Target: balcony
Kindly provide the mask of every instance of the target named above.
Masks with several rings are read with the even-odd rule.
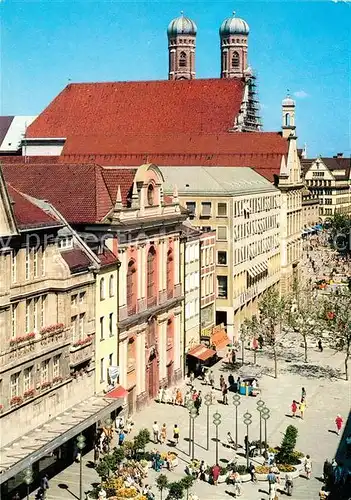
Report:
[[[88,337],[85,343],[77,344],[73,344],[70,348],[70,366],[74,366],[73,367],[90,360],[94,355],[94,347],[93,342],[91,337]]]
[[[9,364],[14,364],[23,363],[27,361],[43,354],[48,350],[59,348],[69,343],[69,332],[64,326],[60,325],[57,329],[53,327],[48,330],[42,330],[43,333],[39,334],[28,334],[22,337],[18,337],[10,340],[7,352],[4,347],[0,358],[0,368]]]
[[[157,302],[157,297],[155,296],[151,296],[153,297],[148,297],[147,300],[147,307],[150,308],[156,306]]]

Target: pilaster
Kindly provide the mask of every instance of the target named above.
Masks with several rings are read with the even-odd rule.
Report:
[[[181,307],[174,310],[174,370],[176,371],[182,368],[182,358],[184,351],[182,348],[182,333],[181,312]]]
[[[127,389],[128,382],[127,382],[128,352],[128,337],[121,342],[120,341],[119,348],[120,349],[119,356],[119,362],[120,376],[119,380],[121,385],[125,388]]]
[[[160,382],[167,377],[167,370],[166,366],[167,362],[167,325],[168,315],[164,314],[158,320],[159,323],[158,328],[158,343],[159,365],[159,376]]]

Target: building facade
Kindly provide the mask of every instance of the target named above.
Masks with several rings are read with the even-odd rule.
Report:
[[[306,187],[302,192],[302,230],[304,231],[309,230],[315,226],[320,222],[319,207],[319,196],[313,193]]]
[[[200,238],[200,275],[201,279],[200,284],[200,295],[201,299],[200,312],[201,336],[201,340],[208,340],[210,337],[214,327],[216,326],[216,263],[215,259],[216,251],[216,233],[213,231],[202,231]]]
[[[351,162],[350,158],[344,158],[341,153],[332,158],[325,158],[320,157],[314,160],[307,159],[302,161],[305,182],[307,187],[313,194],[319,198],[319,217],[324,220],[337,214],[351,215],[351,170],[350,166]]]
[[[161,168],[166,181],[165,192],[169,192],[173,183],[178,182],[179,199],[189,211],[191,222],[196,226],[207,231],[211,230],[216,231],[216,239],[215,252],[217,281],[216,325],[224,324],[230,340],[236,339],[242,323],[246,317],[250,317],[257,312],[257,303],[262,293],[268,288],[279,282],[281,258],[280,251],[280,192],[271,183],[249,168],[224,168],[188,167],[185,181],[181,181],[181,167],[169,167]]]

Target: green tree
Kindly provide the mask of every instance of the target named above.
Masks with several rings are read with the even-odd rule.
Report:
[[[182,481],[180,481],[183,487],[186,491],[187,497],[186,496],[187,500],[188,500],[189,496],[189,491],[193,485],[195,478],[191,475],[187,475],[180,480]]]
[[[114,454],[107,454],[101,459],[96,467],[96,471],[99,476],[100,476],[102,480],[106,480],[109,476],[111,472],[115,472],[117,468],[117,463]]]
[[[123,461],[125,457],[125,454],[124,447],[120,446],[121,447],[115,448],[114,447],[113,452],[112,454],[114,459],[117,466],[121,464]]]
[[[320,313],[321,303],[315,290],[313,290],[311,286],[307,284],[303,286],[296,285],[291,301],[287,303],[289,310],[287,317],[288,324],[297,332],[301,335],[304,348],[304,361],[308,363],[308,340],[319,333],[320,321]]]
[[[168,480],[167,476],[164,474],[159,474],[156,480],[156,485],[160,493],[161,500],[163,499],[163,491],[167,488],[169,483]]]
[[[328,227],[331,235],[332,247],[339,252],[344,254],[346,253],[350,253],[351,249],[350,247],[351,239],[351,217],[347,215],[341,214],[334,214],[327,222]]]
[[[260,329],[260,324],[258,319],[256,315],[253,315],[252,319],[251,317],[250,327],[252,339],[256,338],[257,340],[261,327]],[[254,349],[254,363],[256,366],[257,358],[257,349]]]
[[[142,450],[143,454],[145,452],[145,448],[148,443],[149,443],[150,439],[150,434],[149,430],[144,428],[140,430],[138,434],[134,437],[134,448],[135,454],[138,450]]]
[[[289,425],[286,430],[282,442],[279,452],[276,458],[279,463],[284,463],[288,464],[294,459],[293,454],[296,444],[298,432],[297,428],[291,425]]]
[[[277,345],[278,335],[281,333],[282,323],[284,319],[287,307],[287,302],[285,298],[280,296],[279,292],[276,288],[272,288],[265,291],[259,303],[260,318],[263,328],[265,343],[269,345],[272,349],[274,357],[274,368],[275,378],[279,377],[278,376]]]
[[[183,498],[184,488],[181,482],[181,481],[177,482],[173,482],[168,485],[169,493],[167,498],[170,500],[182,500]]]
[[[346,381],[349,381],[348,365],[351,352],[351,290],[344,288],[331,293],[325,298],[322,316],[323,322],[330,335],[329,341],[331,346],[337,350],[345,354],[344,363]]]

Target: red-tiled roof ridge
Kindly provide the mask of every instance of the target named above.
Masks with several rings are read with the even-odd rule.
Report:
[[[40,228],[49,227],[59,227],[63,225],[59,221],[36,204],[24,193],[23,193],[6,181],[6,186],[10,197],[13,203],[13,208],[14,214],[17,224],[20,229]]]
[[[126,204],[131,192],[134,178],[138,169],[129,167],[123,169],[116,166],[110,166],[102,169],[102,175],[104,179],[111,198],[113,204],[117,203],[116,202],[118,186],[120,186],[122,199],[122,203],[125,205]]]
[[[66,137],[68,141],[72,136],[89,134],[103,137],[111,134],[117,137],[121,133],[127,131],[139,137],[151,130],[158,135],[172,130],[176,133],[185,132],[225,132],[233,127],[235,118],[239,113],[244,91],[244,82],[239,79],[194,79],[186,82],[165,80],[151,81],[84,83],[68,84],[27,129],[27,138]]]
[[[106,185],[102,175],[102,169],[100,165],[88,163],[84,164],[75,163],[39,164],[27,164],[22,162],[21,164],[4,164],[2,168],[5,180],[15,186],[19,191],[24,192],[35,198],[48,200],[70,223],[91,223],[100,221],[111,209],[113,205]]]
[[[11,163],[9,164],[23,163],[27,164],[40,163],[50,164],[53,163],[57,163],[61,160],[60,156],[33,156],[11,155],[0,155],[0,164]]]

